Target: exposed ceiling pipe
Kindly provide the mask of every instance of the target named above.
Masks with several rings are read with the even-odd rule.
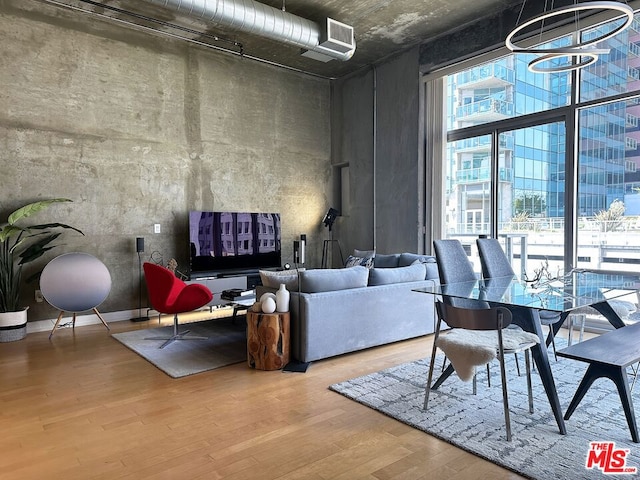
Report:
[[[228,27],[242,32],[249,33],[303,48],[323,56],[344,61],[348,60],[352,57],[355,50],[355,45],[351,50],[344,52],[322,46],[323,33],[320,26],[314,22],[294,15],[282,10],[251,0],[144,0],[150,3],[170,8],[190,17],[201,19],[211,23]],[[307,56],[315,58],[312,54]]]

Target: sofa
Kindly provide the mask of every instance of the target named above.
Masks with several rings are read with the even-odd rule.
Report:
[[[433,333],[435,328],[434,295],[415,292],[412,290],[433,286],[438,280],[437,267],[434,257],[409,253],[402,254],[376,255],[372,258],[361,258],[360,265],[350,256],[346,263],[353,266],[337,269],[292,270],[277,272],[261,271],[262,286],[257,287],[257,298],[268,292],[275,292],[282,282],[290,292],[291,332],[292,357],[301,362],[309,362],[385,344]]]

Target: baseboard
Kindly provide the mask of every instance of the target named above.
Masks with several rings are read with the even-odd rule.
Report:
[[[139,316],[139,309],[101,313],[102,316],[107,323],[122,321],[127,321]],[[55,324],[57,316],[54,318],[29,322],[27,322],[27,334],[51,330]],[[96,324],[101,324],[100,320],[94,313],[88,313],[76,316],[76,326],[84,326]],[[72,314],[65,314],[60,323],[62,325],[72,321]],[[149,319],[157,318],[158,313],[151,309],[148,314]]]
[[[107,323],[122,321],[130,321],[135,318],[139,318],[141,313],[139,309],[117,311],[104,313],[100,312],[102,316]],[[27,322],[27,334],[46,331],[51,331],[57,319],[57,315],[55,318],[29,322]],[[76,316],[76,326],[84,326],[98,324],[102,323],[95,313],[85,312],[84,314]],[[191,312],[184,315],[193,315],[197,318],[202,318],[203,314],[206,317],[219,310],[226,307],[231,311],[233,309],[228,305],[206,307],[202,309]],[[143,311],[150,320],[158,320],[160,313],[152,309],[143,309]],[[72,313],[65,313],[65,316],[60,320],[60,325],[65,325],[72,321]],[[163,319],[169,318],[170,322],[174,315],[162,315]]]

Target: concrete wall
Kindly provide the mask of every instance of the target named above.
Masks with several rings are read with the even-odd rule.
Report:
[[[337,232],[346,255],[354,249],[375,249],[382,253],[409,251],[418,252],[423,250],[423,203],[424,179],[419,138],[420,95],[418,59],[419,49],[415,48],[375,68],[336,82],[333,95],[334,165],[349,165],[349,211],[337,222]]]
[[[302,232],[308,235],[308,264],[318,266],[324,233],[319,221],[331,203],[332,187],[331,179],[330,82],[290,72],[162,37],[154,36],[65,11],[31,0],[2,0],[0,6],[0,219],[4,222],[7,213],[27,202],[54,197],[69,197],[74,203],[57,205],[33,220],[65,222],[83,230],[86,236],[66,235],[54,254],[80,250],[94,254],[108,266],[114,283],[109,297],[100,309],[105,312],[133,309],[138,305],[138,267],[134,237],[146,237],[144,258],[178,259],[180,270],[187,270],[187,214],[190,209],[273,211],[282,213],[284,261],[291,261],[293,240]],[[35,284],[25,288],[23,301],[30,305],[29,320],[56,317],[52,306],[33,302]],[[154,223],[161,224],[161,234],[153,234]]]

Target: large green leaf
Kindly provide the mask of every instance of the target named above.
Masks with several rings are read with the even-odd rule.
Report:
[[[4,242],[10,237],[19,235],[23,230],[24,229],[11,225],[5,225],[0,231],[0,242]]]
[[[20,258],[19,264],[22,265],[29,263],[41,257],[46,251],[50,250],[54,246],[47,247],[50,243],[60,236],[62,232],[56,232],[41,237],[38,241],[32,242],[19,254]]]
[[[71,202],[72,200],[64,198],[56,198],[32,203],[24,206],[10,214],[8,218],[8,223],[11,225],[24,218],[26,218],[37,213],[46,208],[50,205],[54,203],[65,202]]]
[[[85,234],[80,230],[74,227],[70,226],[66,224],[58,223],[51,223],[49,224],[35,225],[24,228],[25,231],[40,230],[48,229],[53,228],[59,228],[70,229],[75,231],[83,235]]]

